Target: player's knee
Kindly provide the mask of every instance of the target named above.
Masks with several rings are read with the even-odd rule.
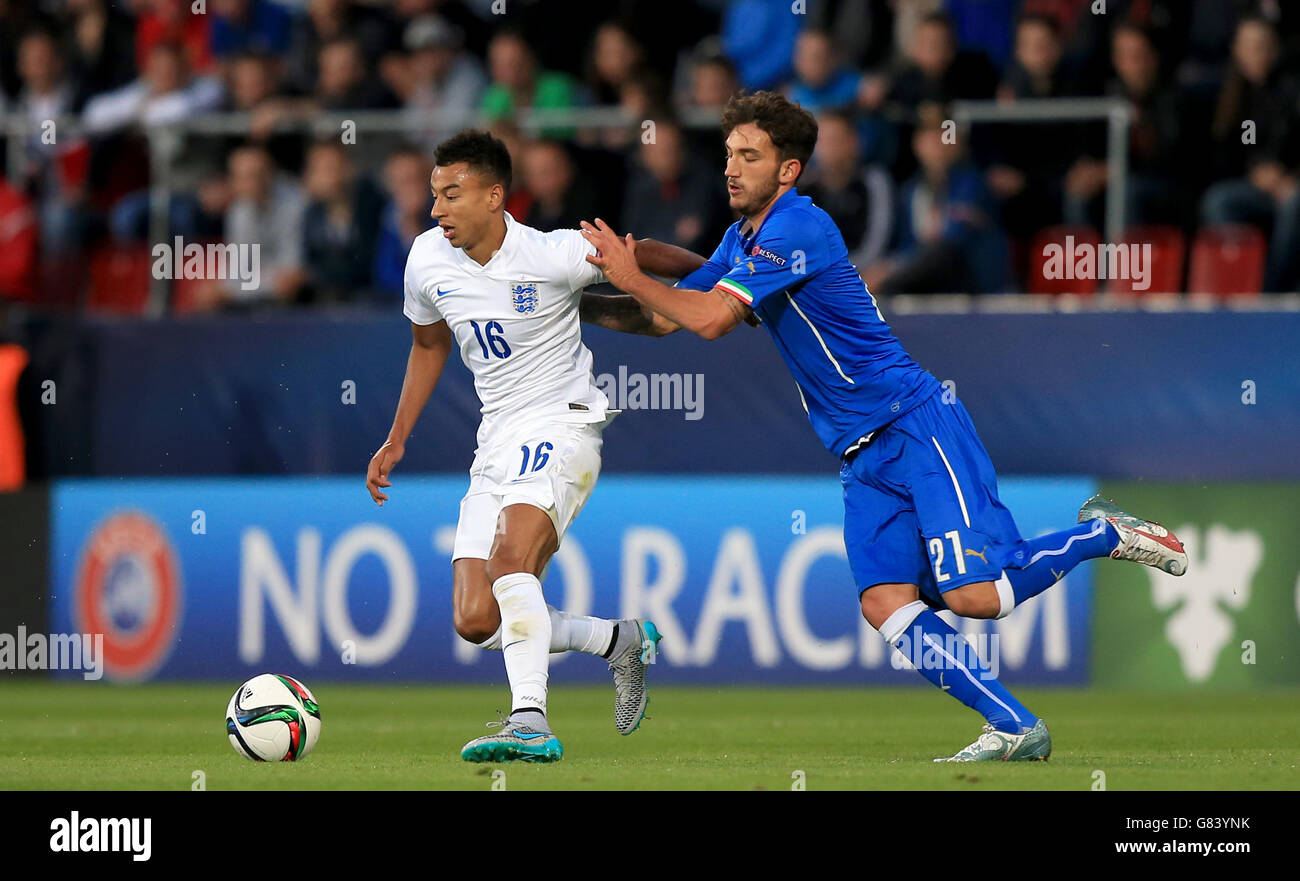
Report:
[[[954,613],[962,617],[982,619],[996,618],[1000,611],[1000,602],[993,582],[979,582],[949,591],[944,594],[944,602]]]
[[[500,626],[499,616],[491,614],[485,609],[457,610],[454,615],[454,627],[459,636],[469,642],[476,644],[481,644],[491,638]]]
[[[487,561],[486,571],[489,581],[493,583],[500,578],[506,575],[522,572],[533,572],[533,567],[528,554],[519,549],[509,545],[505,545],[493,550],[491,557]]]

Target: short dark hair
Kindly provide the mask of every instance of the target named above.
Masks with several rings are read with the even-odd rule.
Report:
[[[1016,18],[1015,27],[1017,33],[1022,27],[1037,25],[1046,28],[1055,39],[1059,40],[1061,36],[1061,27],[1059,19],[1052,15],[1041,12],[1023,12]]]
[[[504,143],[487,132],[479,130],[465,130],[438,145],[434,154],[434,166],[445,167],[465,161],[473,173],[483,176],[502,185],[506,190],[510,189],[512,177],[512,163],[508,149]]]
[[[759,91],[751,94],[742,93],[732,97],[723,110],[722,129],[725,138],[740,124],[753,123],[770,137],[782,162],[795,158],[806,168],[817,142],[818,126],[813,114],[779,93],[770,91]]]

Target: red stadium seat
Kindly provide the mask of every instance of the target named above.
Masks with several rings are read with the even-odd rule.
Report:
[[[148,302],[153,259],[148,245],[127,245],[108,243],[99,246],[92,252],[90,287],[86,304],[89,309],[122,314],[142,315]]]
[[[34,271],[37,263],[38,243],[37,218],[31,201],[18,190],[0,180],[0,297],[31,301],[34,295],[33,286]]]
[[[1086,245],[1095,249],[1098,243],[1098,232],[1090,227],[1056,226],[1043,229],[1036,235],[1030,249],[1027,291],[1034,294],[1056,295],[1068,293],[1090,295],[1097,290],[1097,278],[1048,277],[1049,273],[1055,276],[1073,276],[1075,264],[1073,250],[1080,245]],[[1058,247],[1049,251],[1050,246]]]
[[[1106,283],[1108,291],[1114,293],[1142,295],[1164,293],[1182,293],[1183,271],[1186,249],[1185,238],[1181,229],[1173,226],[1153,226],[1133,227],[1126,231],[1122,244],[1129,247],[1130,262],[1125,278],[1113,278]],[[1131,261],[1135,258],[1145,263],[1145,280],[1141,288],[1134,287],[1137,282],[1135,266]],[[1149,257],[1141,256],[1147,253],[1143,246],[1150,244]]]
[[[1241,225],[1218,225],[1200,229],[1193,245],[1188,290],[1194,294],[1211,294],[1221,297],[1258,295],[1262,290],[1267,247],[1263,234],[1256,227]]]

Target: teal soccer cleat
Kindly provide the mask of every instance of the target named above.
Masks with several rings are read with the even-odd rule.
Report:
[[[933,759],[937,762],[1026,761],[1045,761],[1050,757],[1052,746],[1050,734],[1044,722],[1040,719],[1032,729],[1022,734],[1013,734],[996,731],[992,725],[985,724],[980,738],[951,757]]]
[[[615,716],[616,728],[620,734],[627,735],[636,730],[644,718],[649,699],[646,678],[647,666],[656,662],[659,641],[662,637],[652,621],[640,619],[624,619],[619,621],[618,643],[609,663],[615,686]]]
[[[563,746],[546,725],[544,718],[540,725],[514,720],[513,717],[487,723],[489,727],[500,726],[499,732],[474,739],[461,748],[461,756],[463,760],[476,763],[521,761],[539,763],[559,762],[563,755]]]

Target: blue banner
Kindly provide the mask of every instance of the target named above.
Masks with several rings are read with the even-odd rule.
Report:
[[[465,478],[398,474],[382,510],[371,503],[361,478],[329,478],[64,481],[55,485],[52,499],[51,626],[57,632],[103,633],[108,678],[244,678],[270,669],[313,680],[505,682],[502,659],[459,640],[452,627],[450,552]],[[546,575],[547,601],[572,612],[607,617],[651,616],[665,636],[655,681],[714,683],[917,683],[915,676],[861,617],[843,546],[841,493],[837,478],[697,477],[603,477]],[[1008,682],[1080,685],[1088,680],[1092,571],[1085,563],[1058,585],[999,622],[959,620],[960,628]],[[1000,492],[1026,536],[1062,529],[1096,484],[1085,479],[1004,479]],[[604,681],[605,663],[589,658],[553,655],[554,681]]]

